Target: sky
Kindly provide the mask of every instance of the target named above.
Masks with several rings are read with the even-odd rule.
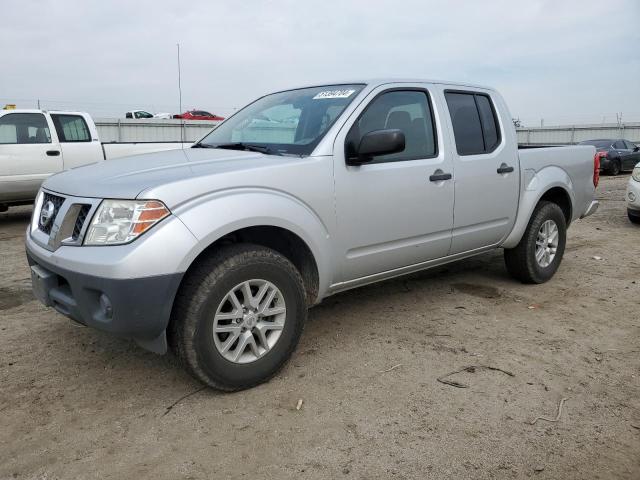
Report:
[[[0,106],[10,102],[29,109],[39,105],[48,109],[76,109],[90,112],[95,117],[123,117],[126,110],[139,109],[175,113],[179,111],[177,46],[180,42],[183,109],[203,109],[225,116],[259,96],[275,90],[304,85],[388,77],[466,81],[495,87],[504,95],[513,116],[521,119],[525,126],[564,124],[614,122],[620,113],[623,121],[640,121],[640,0],[509,0],[460,1],[400,0],[387,1],[281,0],[275,1],[153,0],[0,0]]]

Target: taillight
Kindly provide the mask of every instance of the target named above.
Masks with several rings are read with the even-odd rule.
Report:
[[[606,152],[599,152],[597,152],[594,157],[593,183],[596,188],[598,187],[600,176],[600,159],[602,155],[603,157],[602,153],[606,156]]]

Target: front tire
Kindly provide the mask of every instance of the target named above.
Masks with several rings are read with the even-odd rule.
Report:
[[[504,256],[507,269],[512,276],[524,283],[533,283],[538,284],[546,282],[553,277],[561,262],[566,243],[566,222],[563,211],[557,204],[542,200],[536,207],[523,236],[517,246],[511,249],[505,249]]]
[[[627,209],[628,219],[629,217],[630,222],[636,224],[640,224],[640,211],[633,211],[634,212],[632,215],[632,210],[631,209]]]
[[[200,261],[186,276],[176,298],[168,331],[169,344],[180,362],[190,374],[203,383],[218,390],[231,391],[246,389],[268,380],[275,375],[289,358],[297,345],[307,317],[306,299],[303,281],[298,271],[288,259],[272,249],[252,244],[235,244],[222,247]]]

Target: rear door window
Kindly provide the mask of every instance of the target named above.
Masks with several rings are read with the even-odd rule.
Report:
[[[49,128],[46,120],[43,114],[37,113],[12,113],[0,117],[0,144],[42,144],[51,143],[51,137]]]
[[[487,95],[470,92],[459,92],[447,91],[445,95],[453,127],[457,151],[459,155],[471,155],[489,153],[493,151],[500,143],[501,138],[500,131],[495,110],[490,99]]]
[[[450,92],[445,94],[453,126],[457,151],[459,155],[468,155],[484,153],[484,144],[482,126],[473,94],[453,93]]]
[[[79,115],[59,114],[52,114],[52,119],[58,135],[60,142],[91,142],[91,135],[87,124],[83,117]]]

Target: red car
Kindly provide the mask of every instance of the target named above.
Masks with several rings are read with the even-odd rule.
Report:
[[[200,120],[219,121],[224,120],[224,117],[218,116],[205,111],[196,110],[192,110],[181,114],[174,115],[174,119],[196,120]]]

